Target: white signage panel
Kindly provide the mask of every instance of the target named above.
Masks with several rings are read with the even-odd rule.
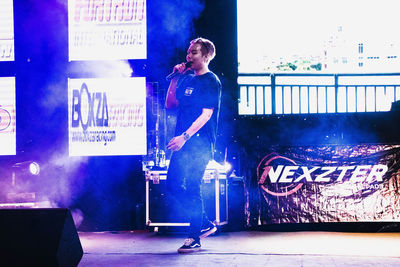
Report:
[[[68,0],[69,60],[107,60],[130,59],[146,59],[146,0]]]
[[[127,155],[143,155],[147,153],[146,132],[146,82],[144,77],[136,77],[132,78],[108,78],[68,79],[68,94],[69,156],[75,156]]]
[[[14,61],[14,38],[13,17],[13,0],[1,0],[0,3],[0,61]]]
[[[0,155],[16,155],[16,117],[15,94],[15,77],[0,77]]]

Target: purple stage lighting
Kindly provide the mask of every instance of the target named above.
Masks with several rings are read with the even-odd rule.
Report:
[[[40,174],[40,167],[38,163],[34,161],[26,161],[24,162],[16,163],[11,167],[16,168],[17,168],[19,172],[28,173],[36,176]]]
[[[31,162],[29,165],[29,170],[32,175],[39,175],[40,171],[40,167],[38,163],[34,162]]]

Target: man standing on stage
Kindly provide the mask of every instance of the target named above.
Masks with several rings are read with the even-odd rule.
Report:
[[[203,38],[198,38],[191,41],[188,49],[186,58],[187,62],[176,65],[173,70],[179,74],[171,80],[166,97],[166,109],[177,108],[177,120],[175,134],[166,147],[173,151],[168,170],[167,179],[167,187],[171,205],[180,212],[185,212],[190,222],[189,235],[183,246],[178,249],[179,253],[191,252],[200,250],[200,239],[213,233],[218,229],[206,218],[203,208],[201,189],[202,178],[208,162],[212,159],[215,145],[219,110],[221,94],[221,83],[216,75],[208,69],[208,65],[215,56],[215,45],[210,41]],[[178,209],[177,205],[183,207]]]

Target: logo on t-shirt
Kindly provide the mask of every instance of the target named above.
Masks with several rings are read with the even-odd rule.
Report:
[[[185,90],[185,96],[190,96],[193,92],[194,88],[191,87],[187,87]]]

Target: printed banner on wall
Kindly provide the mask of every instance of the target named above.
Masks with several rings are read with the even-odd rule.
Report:
[[[262,196],[260,216],[262,224],[297,223],[337,222],[400,221],[400,145],[372,145],[338,146],[333,145],[321,147],[290,147],[273,149],[262,159],[257,168],[257,176],[259,188]]]
[[[147,153],[146,132],[146,83],[144,77],[136,77],[134,78],[116,78],[102,79],[98,78],[84,79],[68,79],[68,105],[69,117],[68,121],[69,129],[69,156],[121,155],[143,155]]]
[[[13,24],[14,26],[13,15],[13,0],[1,0],[0,3],[0,61],[14,61],[14,31]]]
[[[147,38],[146,29],[146,0],[106,0],[101,1],[85,0],[68,0],[68,17],[69,23],[68,27],[69,35],[69,60],[105,60],[128,59],[146,59],[146,42]]]
[[[16,155],[16,118],[15,95],[15,77],[0,77],[0,155]]]

